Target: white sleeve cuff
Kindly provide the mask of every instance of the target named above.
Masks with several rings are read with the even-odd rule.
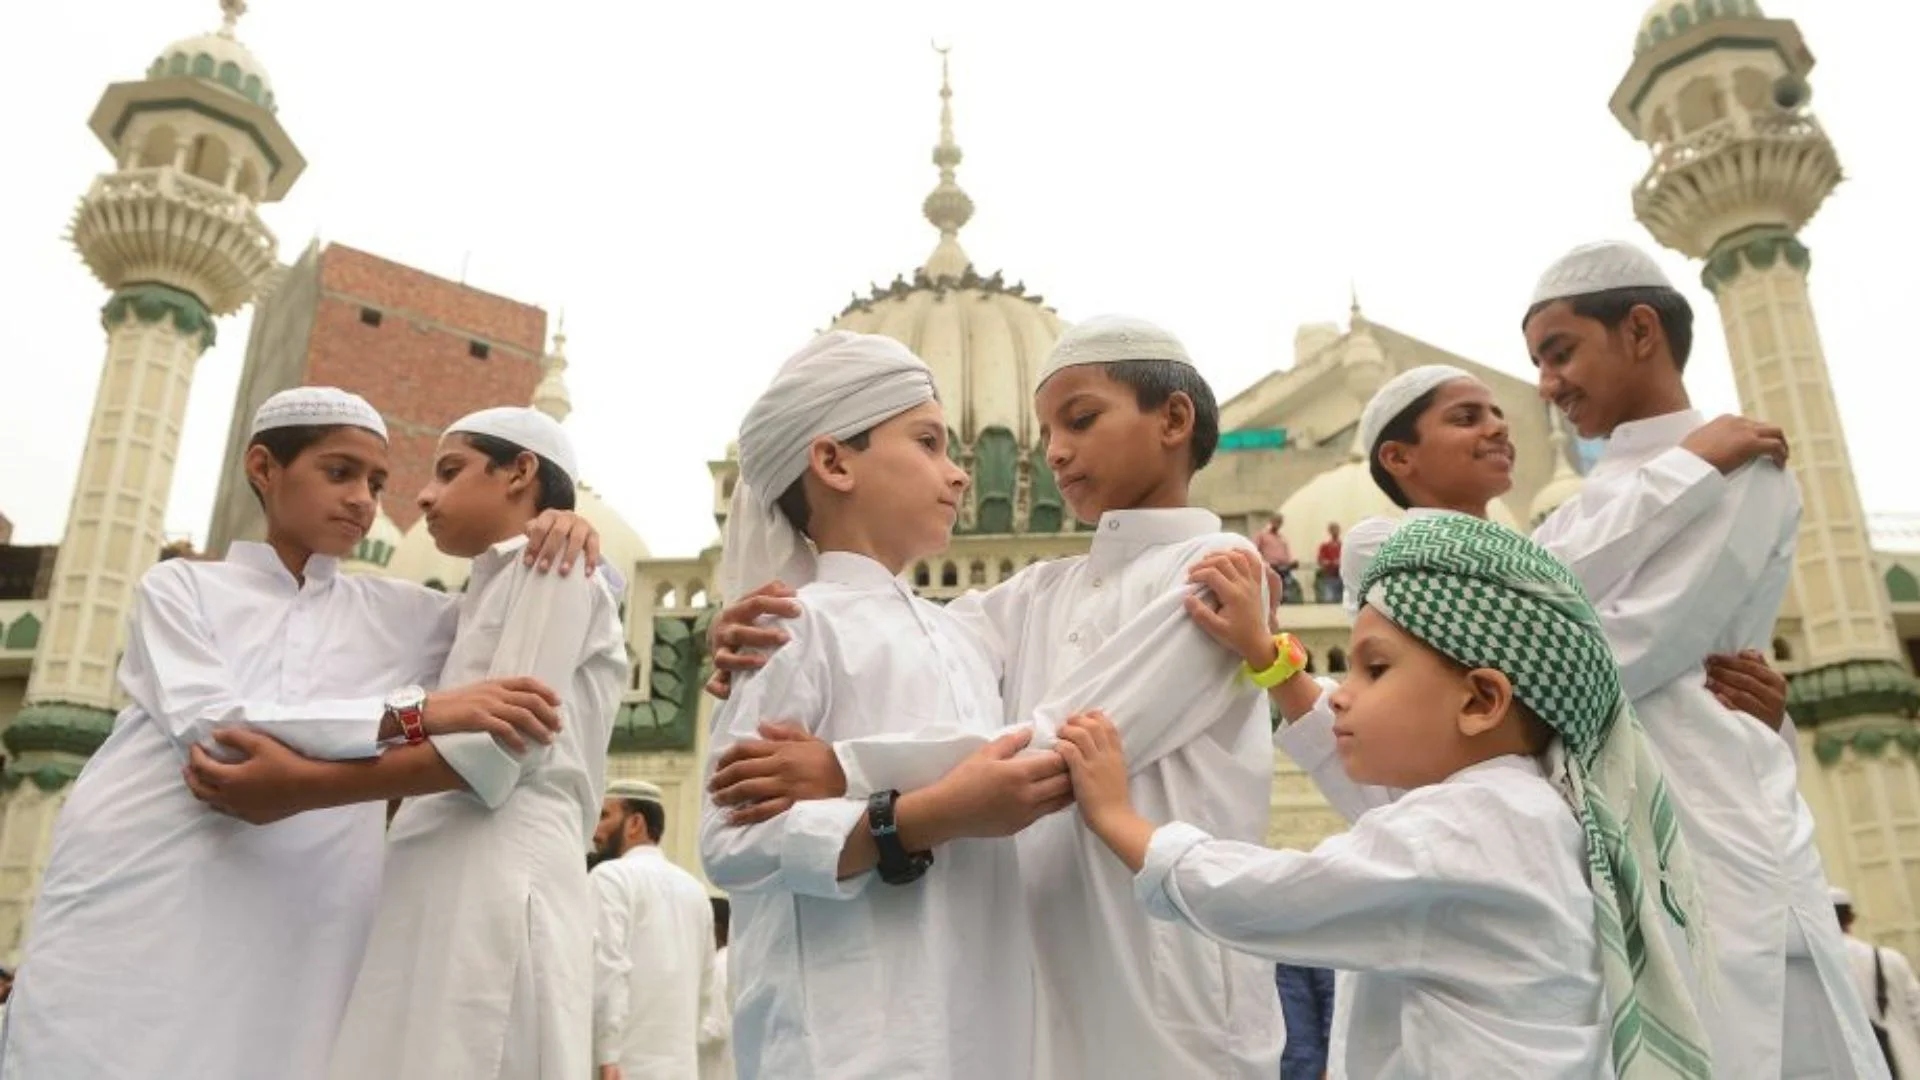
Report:
[[[1273,732],[1274,744],[1291,758],[1302,770],[1312,774],[1334,757],[1337,751],[1337,741],[1333,733],[1333,715],[1330,703],[1331,690],[1325,682],[1321,682],[1322,692],[1312,709],[1296,720],[1280,724]]]
[[[874,874],[867,872],[842,880],[838,876],[839,863],[849,835],[866,813],[865,798],[803,800],[785,811],[786,830],[779,856],[781,878],[786,888],[797,894],[833,899],[851,899],[862,892]]]
[[[509,752],[490,735],[483,732],[455,732],[430,736],[433,746],[450,768],[457,772],[473,793],[490,809],[496,809],[504,803],[516,787],[523,772],[523,759]],[[544,752],[544,747],[529,747],[528,758],[534,758]]]
[[[1181,921],[1183,917],[1175,899],[1171,876],[1180,859],[1195,846],[1212,838],[1197,827],[1174,821],[1155,830],[1150,841],[1143,867],[1134,880],[1135,894],[1150,916],[1167,921]]]
[[[845,797],[863,800],[876,791],[893,790],[908,792],[929,786],[988,743],[987,737],[969,732],[949,735],[923,736],[888,734],[836,741],[833,748],[846,782]]]

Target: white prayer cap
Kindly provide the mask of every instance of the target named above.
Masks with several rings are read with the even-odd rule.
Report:
[[[574,483],[578,484],[577,458],[571,441],[558,421],[535,408],[504,406],[476,411],[448,426],[447,434],[461,433],[491,436],[509,442],[553,463]]]
[[[1145,320],[1121,315],[1102,315],[1085,320],[1069,328],[1057,341],[1040,374],[1036,388],[1061,370],[1073,366],[1131,361],[1168,361],[1193,366],[1184,346],[1173,334]]]
[[[1405,371],[1391,379],[1374,394],[1363,408],[1359,426],[1359,437],[1362,448],[1369,457],[1376,451],[1378,441],[1384,429],[1419,398],[1445,384],[1460,379],[1475,379],[1471,373],[1450,365],[1425,365]]]
[[[729,508],[720,574],[722,594],[731,600],[776,578],[796,588],[813,580],[814,554],[804,538],[775,506],[780,496],[807,471],[812,441],[820,437],[848,439],[939,396],[931,370],[908,348],[890,337],[835,331],[819,336],[781,366],[767,390],[753,403],[742,423],[738,439],[740,470]]]
[[[373,432],[385,441],[389,436],[381,415],[363,397],[334,387],[318,386],[303,386],[284,390],[269,397],[255,412],[249,438],[268,430],[300,426],[354,426]]]
[[[1834,906],[1851,908],[1853,904],[1853,898],[1846,890],[1836,887],[1830,887],[1830,900]]]
[[[1650,255],[1635,245],[1621,241],[1602,241],[1580,245],[1559,258],[1539,278],[1529,306],[1621,288],[1673,288],[1671,282]]]
[[[606,798],[641,800],[664,805],[664,794],[658,786],[649,782],[631,779],[618,779],[609,783],[606,792]]]

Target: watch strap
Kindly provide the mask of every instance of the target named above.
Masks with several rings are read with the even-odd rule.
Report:
[[[908,884],[923,876],[934,860],[931,852],[909,852],[900,839],[895,819],[895,807],[900,793],[896,790],[875,791],[868,799],[867,820],[870,834],[874,841],[878,855],[877,873],[883,882],[895,885]]]
[[[1304,670],[1307,660],[1306,650],[1294,634],[1282,633],[1273,637],[1278,651],[1275,662],[1264,670],[1256,671],[1249,665],[1243,664],[1243,672],[1254,684],[1262,689],[1270,689]]]

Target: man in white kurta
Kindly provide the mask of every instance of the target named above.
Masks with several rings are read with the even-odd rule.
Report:
[[[1033,982],[1018,855],[1011,839],[962,839],[940,846],[923,878],[902,886],[880,883],[872,870],[841,880],[837,868],[848,836],[868,811],[862,796],[806,801],[765,823],[735,829],[709,798],[702,809],[701,850],[707,875],[732,901],[729,980],[734,990],[734,1055],[742,1076],[805,1080],[817,1077],[993,1079],[1032,1076]],[[863,555],[829,551],[819,554],[814,580],[799,590],[805,613],[785,626],[792,640],[759,671],[743,678],[715,715],[712,754],[716,757],[767,719],[792,720],[821,738],[951,738],[978,748],[1003,726],[998,686],[983,647],[944,610],[922,599],[879,563]],[[921,787],[946,771],[943,766],[917,778]]]
[[[618,1067],[621,1080],[682,1080],[698,1073],[703,1000],[715,963],[712,906],[706,890],[694,876],[667,859],[638,813],[613,835],[613,844],[624,843],[629,827],[642,833],[633,843],[598,863],[590,874],[598,910],[594,934],[594,1065]],[[618,780],[609,788],[608,805],[633,800],[662,805],[662,795],[656,785]]]
[[[451,640],[451,607],[444,596],[405,583],[341,574],[335,559],[314,555],[298,583],[269,546],[239,541],[222,563],[171,559],[142,578],[120,679],[132,702],[76,781],[59,821],[11,1011],[6,1059],[8,1077],[51,1078],[311,1076],[326,1055],[368,933],[380,885],[381,809],[372,805],[338,808],[257,827],[211,811],[194,799],[179,775],[189,745],[211,746],[215,726],[245,723],[315,758],[372,757],[389,688],[429,683]]]
[[[390,824],[380,913],[335,1047],[331,1075],[339,1080],[578,1080],[591,1074],[592,935],[595,915],[584,859],[599,813],[610,727],[628,669],[616,598],[604,577],[541,575],[520,558],[526,539],[502,541],[474,559],[468,587],[459,599],[457,636],[439,679],[444,686],[518,674],[537,678],[559,692],[563,727],[553,741],[515,755],[484,733],[433,737],[433,746],[471,789],[406,800]]]
[[[1851,933],[1856,913],[1851,895],[1835,887],[1830,894],[1842,930],[1856,989],[1869,1008],[1871,1021],[1886,1032],[1887,1048],[1896,1077],[1920,1076],[1920,981],[1906,957],[1895,949],[1878,946]]]

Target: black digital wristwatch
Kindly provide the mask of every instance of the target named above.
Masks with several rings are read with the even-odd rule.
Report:
[[[903,886],[920,879],[934,862],[931,851],[909,852],[901,842],[895,822],[895,806],[900,794],[896,789],[873,792],[868,800],[867,817],[868,828],[878,851],[877,874],[884,883]]]

